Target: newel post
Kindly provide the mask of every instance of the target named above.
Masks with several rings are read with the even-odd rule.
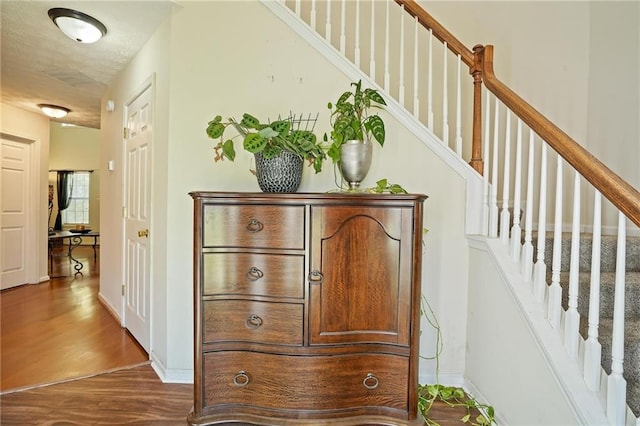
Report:
[[[484,45],[477,45],[473,47],[474,57],[474,61],[473,65],[470,69],[470,73],[473,77],[473,113],[472,136],[472,146],[471,159],[469,163],[479,174],[483,175],[482,140],[482,58],[484,51]]]

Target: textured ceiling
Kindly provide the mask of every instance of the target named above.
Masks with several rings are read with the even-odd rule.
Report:
[[[36,105],[40,102],[64,106],[72,110],[66,117],[57,121],[95,128],[100,128],[100,106],[101,98],[106,89],[150,37],[160,23],[167,19],[174,3],[168,0],[132,1],[51,1],[1,0],[0,5],[0,39],[0,94],[2,102],[29,111],[40,112]],[[101,21],[108,29],[107,35],[96,43],[84,44],[73,41],[62,33],[48,17],[47,12],[52,7],[63,7],[81,11]]]

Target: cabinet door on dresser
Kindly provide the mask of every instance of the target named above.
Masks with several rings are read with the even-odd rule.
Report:
[[[410,342],[413,248],[413,209],[404,207],[344,206],[311,206],[311,216],[310,309],[310,344],[370,343],[391,344],[408,347]]]

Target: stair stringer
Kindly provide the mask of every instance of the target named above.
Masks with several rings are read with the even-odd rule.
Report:
[[[470,237],[471,258],[484,259],[483,271],[475,270],[470,273],[469,293],[468,332],[466,378],[500,411],[505,422],[522,423],[522,419],[517,420],[518,416],[541,416],[527,421],[531,424],[559,424],[553,413],[531,413],[534,406],[544,411],[553,411],[550,407],[557,406],[556,411],[569,410],[574,417],[576,424],[609,425],[599,393],[588,389],[582,377],[582,372],[575,360],[570,358],[565,350],[561,336],[545,318],[545,306],[535,300],[531,291],[531,283],[524,282],[521,276],[519,264],[512,261],[507,248],[497,238]],[[527,352],[524,347],[517,348],[519,356],[512,359],[500,359],[501,354],[481,365],[473,365],[478,358],[487,360],[486,355],[473,344],[471,336],[479,332],[473,327],[496,326],[495,333],[500,335],[500,327],[512,328],[514,323],[520,324],[518,341],[536,350]],[[508,315],[509,303],[498,304],[498,297],[512,301],[516,314]],[[566,405],[559,405],[560,401],[550,396],[560,394]],[[495,344],[489,341],[482,343],[496,352]],[[528,414],[519,412],[529,403]],[[543,386],[546,392],[535,392],[538,386]],[[531,373],[532,365],[537,365],[539,369]],[[485,312],[486,318],[477,318],[481,312]],[[504,348],[508,351],[510,342],[506,342]],[[470,271],[473,267],[474,261],[470,261]],[[514,387],[514,383],[520,384],[519,388]],[[486,312],[489,305],[492,312]],[[501,336],[507,340],[510,336]]]
[[[282,2],[270,0],[261,0],[262,4],[289,26],[304,40],[353,81],[363,80],[367,86],[374,88],[384,95],[387,104],[386,111],[396,119],[432,152],[454,171],[462,177],[466,184],[466,199],[465,232],[469,235],[482,234],[482,177],[468,164],[427,127],[417,119],[365,73],[342,54],[319,34],[311,28]]]

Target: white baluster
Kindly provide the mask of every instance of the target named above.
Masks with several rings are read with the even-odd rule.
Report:
[[[400,32],[399,71],[399,89],[398,101],[401,106],[405,106],[404,102],[405,98],[404,75],[404,43],[405,33],[404,24],[405,10],[404,5],[401,5],[400,24]]]
[[[346,44],[346,36],[345,32],[346,24],[346,0],[342,0],[341,5],[341,23],[340,42],[339,47],[340,45],[340,51],[343,55],[345,54]]]
[[[490,215],[489,236],[493,238],[498,237],[498,230],[499,212],[497,199],[498,177],[498,161],[499,139],[499,102],[497,98],[495,99],[494,118],[494,125],[492,167],[490,202]]]
[[[461,106],[461,56],[462,55],[458,54],[457,59],[457,80],[456,84],[457,88],[456,95],[457,96],[456,103],[456,152],[459,157],[463,156],[462,155],[462,139]]]
[[[560,321],[562,290],[560,284],[561,260],[562,236],[562,183],[563,179],[562,172],[562,158],[557,156],[556,194],[555,200],[554,233],[553,239],[552,281],[549,290],[547,318],[553,328],[558,327]]]
[[[295,3],[295,12],[296,16],[300,17],[301,1],[302,0],[296,0]]]
[[[310,20],[310,24],[313,30],[317,32],[316,23],[317,16],[316,5],[316,0],[312,0],[311,3]]]
[[[522,122],[520,118],[517,119],[516,154],[516,159],[514,175],[515,175],[514,190],[513,224],[511,228],[511,257],[514,262],[520,261],[521,237],[521,228],[520,224],[521,210],[521,191],[522,169]]]
[[[542,140],[541,149],[540,184],[538,220],[537,253],[536,261],[534,269],[533,289],[534,297],[538,302],[542,303],[545,297],[547,286],[546,276],[547,266],[545,262],[546,236],[547,182],[547,144]]]
[[[564,341],[565,347],[570,358],[575,359],[577,356],[579,332],[579,326],[580,316],[577,309],[578,305],[579,287],[580,232],[580,175],[576,170],[574,181],[572,231],[569,280],[568,299],[568,308],[565,317]]]
[[[529,133],[528,166],[527,167],[527,185],[524,240],[521,263],[521,270],[525,282],[530,282],[532,277],[533,261],[532,227],[533,219],[533,196],[534,166],[534,132],[530,128]]]
[[[327,1],[327,11],[325,27],[325,38],[331,45],[331,1]]]
[[[486,95],[485,105],[483,110],[485,115],[483,146],[483,208],[482,231],[482,235],[489,236],[489,232],[490,210],[489,205],[490,201],[489,196],[490,187],[489,176],[489,154],[490,152],[489,147],[490,125],[490,92],[485,89]]]
[[[414,89],[413,104],[413,114],[415,118],[419,120],[419,58],[418,35],[419,29],[419,24],[418,19],[419,18],[415,17],[414,22],[414,56],[413,85]]]
[[[442,121],[442,139],[447,146],[449,143],[448,112],[448,83],[447,58],[448,46],[445,41],[443,44],[443,91],[442,104],[443,108],[442,112],[443,116]]]
[[[371,0],[371,11],[370,34],[370,57],[369,74],[372,80],[375,81],[376,77],[375,51],[375,0]]]
[[[360,57],[361,53],[360,48],[360,0],[356,0],[356,9],[355,32],[355,38],[354,59],[355,65],[361,70],[360,63]]]
[[[510,131],[511,113],[509,109],[506,109],[506,123],[505,140],[504,159],[503,182],[503,199],[500,221],[500,239],[505,246],[508,246],[509,240],[509,229],[510,221],[509,202],[510,168],[510,138],[511,140]]]
[[[389,63],[390,47],[390,40],[389,42],[390,35],[389,12],[389,1],[386,1],[385,31],[385,51],[384,74],[384,87],[385,91],[390,92],[390,73],[389,69],[390,65]]]
[[[434,118],[433,105],[433,54],[433,42],[432,44],[433,37],[433,33],[432,29],[429,29],[429,39],[428,62],[428,107],[428,121],[427,123],[429,130],[433,131]]]
[[[618,232],[616,258],[616,262],[614,311],[612,341],[612,354],[611,373],[608,378],[607,403],[607,417],[612,424],[621,425],[625,424],[626,402],[626,381],[623,376],[625,313],[625,278],[626,268],[625,264],[626,256],[626,219],[622,212],[619,212],[618,219]]]
[[[590,289],[588,323],[588,336],[585,343],[584,366],[584,378],[588,388],[593,391],[599,391],[600,387],[601,365],[601,345],[598,339],[599,335],[600,295],[600,270],[601,248],[601,194],[596,190],[594,196],[593,225],[591,264]]]

